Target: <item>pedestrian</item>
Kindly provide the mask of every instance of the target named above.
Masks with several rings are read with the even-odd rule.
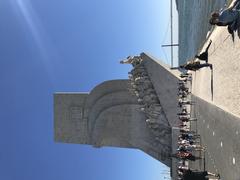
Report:
[[[179,120],[181,120],[183,122],[195,121],[198,119],[196,118],[190,118],[190,116],[179,116]]]
[[[193,144],[198,143],[200,142],[192,139],[184,139],[178,138],[178,144],[181,145],[195,145]]]
[[[200,157],[195,156],[190,152],[178,152],[177,154],[176,152],[176,157],[181,159],[186,160],[195,161],[199,159],[203,159]]]
[[[239,0],[235,0],[234,4],[228,8],[223,8],[219,11],[216,11],[211,14],[211,18],[210,18],[209,22],[211,25],[224,26],[228,26],[228,32],[231,34],[233,34],[234,31],[238,29],[239,25],[240,25],[239,20],[240,15],[239,6],[240,1]]]
[[[182,111],[182,112],[176,114],[180,116],[178,117],[190,115],[190,113]]]
[[[179,99],[178,102],[178,106],[181,107],[184,105],[193,105],[193,102],[189,100],[185,100]]]
[[[215,174],[207,171],[203,171],[195,170],[188,169],[186,170],[181,171],[183,172],[183,177],[182,175],[183,180],[208,180],[213,179],[214,176],[214,179],[219,179],[220,177],[220,175],[219,174]],[[207,176],[212,176],[211,178]]]
[[[181,145],[179,146],[179,150],[181,150],[187,152],[199,151],[203,151],[206,149],[204,148],[199,145],[192,144],[194,145],[188,144],[184,144],[186,145]]]
[[[179,138],[186,139],[193,139],[200,138],[200,135],[198,134],[187,133],[183,133],[179,135]]]
[[[206,62],[207,64],[208,62],[208,50],[212,42],[212,40],[210,40],[210,42],[207,47],[205,51],[198,56],[197,54],[195,57],[195,58],[199,58],[197,59],[202,60]]]
[[[182,98],[187,97],[187,95],[191,94],[190,93],[188,88],[185,90],[179,89],[178,95],[181,99],[182,96]]]
[[[181,73],[180,76],[182,78],[187,77],[191,77],[193,75],[191,73],[183,72],[185,73]]]
[[[183,85],[181,85],[178,87],[179,93],[183,92],[189,94],[189,88]]]
[[[212,64],[207,63],[201,64],[200,61],[196,61],[193,60],[189,61],[185,64],[184,65],[180,65],[180,68],[183,68],[187,70],[196,71],[204,67],[210,67],[211,70],[212,68]]]
[[[196,131],[191,131],[188,129],[184,128],[180,128],[180,133],[183,133],[181,134],[186,133],[194,134],[195,132]]]

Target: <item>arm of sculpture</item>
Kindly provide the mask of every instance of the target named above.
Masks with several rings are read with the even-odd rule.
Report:
[[[120,61],[121,64],[131,64],[132,63],[132,59],[134,59],[130,56],[129,56],[125,59]]]

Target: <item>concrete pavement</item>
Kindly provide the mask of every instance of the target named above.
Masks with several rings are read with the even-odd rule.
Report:
[[[213,42],[209,50],[209,63],[213,64],[213,71],[211,72],[210,68],[204,68],[197,71],[193,73],[193,82],[192,93],[197,96],[205,100],[210,102],[224,110],[233,114],[240,117],[240,42],[239,37],[235,36],[235,41],[233,42],[231,37],[227,31],[226,27],[217,27],[214,31],[209,38],[213,41]],[[208,40],[207,39],[203,52],[208,44]],[[211,99],[213,94],[213,100]]]
[[[192,107],[192,112],[193,116],[197,117],[197,122],[192,122],[191,127],[196,130],[201,136],[201,141],[202,145],[206,147],[206,151],[203,155],[203,157],[205,153],[205,163],[203,159],[190,164],[192,168],[196,168],[205,169],[211,172],[220,173],[222,180],[240,180],[240,119],[237,117],[219,108],[214,105],[203,100],[193,95],[192,99],[197,103]]]

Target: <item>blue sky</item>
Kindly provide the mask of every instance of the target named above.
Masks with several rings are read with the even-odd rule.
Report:
[[[0,0],[0,63],[1,67],[0,76],[1,89],[0,118],[1,122],[0,131],[0,179],[7,180],[92,180],[101,179],[108,180],[117,179],[160,180],[165,178],[168,168],[144,153],[138,150],[115,148],[105,148],[95,149],[90,146],[70,144],[58,144],[53,141],[53,93],[59,91],[87,92],[100,83],[107,80],[127,78],[127,73],[131,67],[127,65],[120,65],[119,61],[129,55],[137,55],[144,51],[168,62],[161,48],[161,43],[168,43],[169,38],[164,38],[169,24],[169,2],[156,0],[61,0]]]

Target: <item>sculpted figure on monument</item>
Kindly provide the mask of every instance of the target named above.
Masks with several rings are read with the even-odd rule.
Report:
[[[157,96],[153,94],[149,95],[145,95],[143,98],[143,100],[147,103],[145,104],[150,104],[148,105],[158,103],[159,101]]]
[[[168,126],[167,122],[160,118],[161,116],[156,117],[158,118],[153,117],[149,117],[147,121],[146,119],[146,122],[148,125],[157,124],[160,126],[163,126],[168,127]]]
[[[161,160],[165,160],[171,156],[170,152],[169,154],[170,150],[170,147],[165,148],[169,150],[168,151],[164,151],[162,150],[160,154],[161,154],[160,158],[161,156]]]
[[[148,85],[152,84],[150,80],[148,79],[137,79],[139,80],[135,80],[134,83],[138,85],[145,84],[150,84]]]
[[[141,106],[141,111],[145,112],[146,113],[161,114],[162,109],[160,105],[161,104],[156,103],[158,104],[153,104],[147,105],[147,104],[142,107]]]
[[[159,114],[154,114],[150,112],[145,112],[146,117],[152,119],[158,119],[159,118]]]
[[[146,72],[144,67],[143,66],[139,66],[141,67],[135,68],[128,73],[130,74],[135,78],[140,76],[144,76],[145,75],[146,77],[147,73],[148,72]]]
[[[156,124],[147,124],[149,128],[155,130],[159,128],[159,124],[155,123]],[[146,122],[148,120],[147,118]]]
[[[145,84],[152,84],[150,80],[138,79],[139,80],[134,80],[134,83],[138,85]]]
[[[132,75],[131,72],[129,72],[132,76],[133,78],[134,79],[138,77],[146,77],[147,75],[147,73],[145,71],[146,70],[134,72],[133,73]]]
[[[139,102],[143,102],[145,104],[149,104],[158,103],[158,101],[159,101],[157,97],[153,97],[148,95],[144,96],[143,98],[139,98],[138,100]]]
[[[134,81],[136,82],[140,81],[141,82],[150,81],[149,77],[147,76],[139,76],[135,78]]]
[[[132,88],[136,91],[141,92],[139,91],[144,92],[148,89],[151,88],[152,88],[152,84],[146,84],[148,83],[139,85],[132,84]]]
[[[166,148],[167,144],[167,143],[165,139],[161,137],[155,137],[155,141],[156,141],[160,144],[165,146]]]
[[[155,143],[154,141],[153,146],[158,147],[156,148],[161,148],[160,153],[159,151],[159,156],[161,160],[165,160],[171,156],[172,155],[168,152],[171,152],[171,147],[165,143],[166,144],[161,144],[161,143],[155,140]],[[164,148],[165,149],[162,148],[163,146]]]
[[[144,83],[140,85],[139,88],[144,91],[150,88],[153,89],[153,87],[152,83]]]
[[[154,93],[155,93],[155,90],[151,88],[147,89],[144,93],[147,95]]]
[[[143,94],[145,93],[136,91],[135,94],[138,98],[141,98],[145,95]]]
[[[150,118],[146,120],[146,123],[150,125],[157,124],[158,124],[156,119],[152,118]]]
[[[135,95],[141,99],[143,99],[144,96],[149,96],[154,97],[152,96],[157,97],[153,95],[155,94],[151,93],[147,93],[150,91],[147,92],[147,90],[145,91],[135,91]],[[148,107],[144,107],[142,108],[146,108]]]
[[[158,120],[158,118],[160,122],[162,120],[159,118],[160,116],[160,114],[148,113],[146,113],[146,117],[148,118],[152,118]]]
[[[147,75],[145,76],[139,76],[134,79],[136,81],[140,79],[148,79],[149,81],[149,77]]]
[[[148,106],[148,109],[154,113],[156,113],[161,114],[162,108],[160,105],[161,104],[150,104],[152,105]]]
[[[141,73],[145,71],[145,68],[141,66],[141,67],[136,68],[132,69],[129,73],[130,74],[133,76],[135,76],[139,73]]]
[[[137,83],[131,82],[130,84],[132,87],[132,93],[133,91],[135,95],[141,99],[143,99],[144,96],[150,96],[155,98],[153,91],[155,91],[151,88],[152,86],[152,85],[150,81],[149,82],[143,83],[139,84],[141,83]],[[148,92],[153,92],[151,93]]]
[[[133,66],[134,67],[138,65],[142,62],[142,60],[139,56],[135,56],[131,57],[133,56],[128,56],[127,59],[123,60],[120,61],[121,64],[132,64]]]
[[[162,126],[158,126],[160,127],[156,129],[151,129],[154,135],[160,137],[164,138],[163,137],[170,134],[171,130],[169,129],[170,128],[164,125],[160,125]]]
[[[148,127],[152,132],[157,131],[158,131],[159,127],[160,129],[161,124],[156,122],[150,122],[155,120],[153,118],[151,119],[152,118],[146,120],[146,122]]]

